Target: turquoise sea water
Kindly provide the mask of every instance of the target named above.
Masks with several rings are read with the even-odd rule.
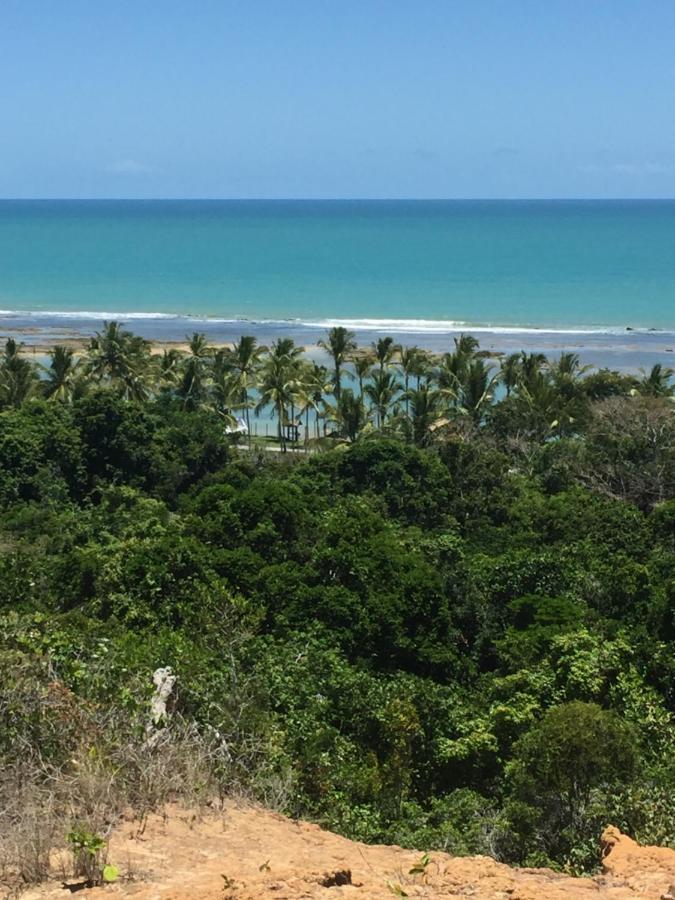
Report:
[[[620,332],[627,328],[675,332],[675,202],[585,201],[0,201],[0,308],[9,313],[37,313],[50,319],[66,312],[98,316],[165,315],[276,321],[292,320],[311,325],[343,320],[360,330],[420,332],[446,331],[454,323],[500,329]]]

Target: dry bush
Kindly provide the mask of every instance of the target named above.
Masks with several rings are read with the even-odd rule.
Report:
[[[222,797],[238,779],[227,741],[217,731],[203,733],[175,714],[166,726],[150,731],[141,708],[135,716],[118,709],[102,709],[79,699],[57,683],[45,683],[38,678],[10,678],[0,686],[0,882],[8,896],[18,893],[22,886],[43,880],[61,864],[63,878],[79,873],[76,856],[66,840],[70,830],[79,830],[107,840],[115,824],[127,813],[132,813],[143,824],[148,814],[175,800],[196,807]],[[105,860],[105,852],[97,856],[97,869]],[[93,872],[87,872],[87,880],[95,880]]]

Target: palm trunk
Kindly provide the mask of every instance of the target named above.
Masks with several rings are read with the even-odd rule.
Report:
[[[277,406],[278,433],[281,452],[286,452],[286,443],[284,430],[283,423],[283,406],[280,402]]]

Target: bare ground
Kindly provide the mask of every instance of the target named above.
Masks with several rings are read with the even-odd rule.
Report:
[[[662,848],[643,848],[610,826],[603,836],[604,874],[585,880],[563,876],[546,869],[514,869],[486,857],[457,858],[433,851],[423,873],[410,874],[410,870],[420,861],[421,853],[390,846],[372,846],[356,843],[304,822],[296,822],[267,810],[231,803],[223,813],[199,815],[172,807],[165,816],[151,816],[143,833],[138,835],[138,822],[124,822],[113,835],[108,859],[120,868],[121,876],[116,884],[96,888],[50,883],[23,895],[24,900],[42,900],[69,897],[74,889],[81,900],[132,896],[137,900],[230,900],[320,898],[352,897],[356,900],[391,900],[396,897],[456,897],[488,900],[566,900],[592,898],[619,900],[675,900],[675,851]]]

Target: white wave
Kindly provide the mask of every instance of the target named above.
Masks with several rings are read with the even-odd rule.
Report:
[[[520,334],[601,335],[623,335],[632,333],[671,334],[657,329],[639,328],[628,328],[624,326],[582,326],[560,327],[513,325],[474,324],[464,321],[413,319],[328,319],[313,321],[301,321],[304,327],[325,329],[340,326],[356,331],[371,331],[393,333],[427,333],[450,334],[463,332],[514,335]]]
[[[540,335],[621,335],[625,336],[650,334],[668,338],[674,336],[675,331],[641,327],[598,325],[562,327],[558,326],[502,325],[450,320],[387,318],[334,318],[318,319],[250,317],[218,317],[214,316],[143,311],[43,310],[0,309],[0,317],[21,319],[95,321],[161,320],[196,324],[206,327],[213,325],[226,325],[280,327],[291,327],[322,330],[340,326],[359,332],[372,332],[396,334],[457,334],[463,332],[509,335],[535,334]]]

